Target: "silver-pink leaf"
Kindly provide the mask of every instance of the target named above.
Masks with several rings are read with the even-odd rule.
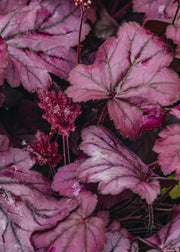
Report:
[[[80,148],[90,157],[84,162],[80,166],[77,173],[77,177],[81,180],[85,182],[92,182],[94,183],[99,182],[98,189],[100,193],[105,194],[110,194],[115,195],[120,193],[126,189],[130,189],[134,192],[138,194],[150,204],[156,199],[157,195],[160,191],[160,187],[157,178],[156,174],[151,171],[133,152],[129,150],[110,133],[109,131],[102,127],[90,126],[92,127],[86,128],[82,131],[82,142]]]
[[[176,170],[176,174],[180,181],[180,126],[179,124],[175,124],[167,127],[167,129],[161,131],[160,135],[159,133],[160,138],[156,142],[154,147],[153,150],[159,154],[158,157],[158,161],[164,174],[166,175],[171,173]]]
[[[0,16],[0,30],[2,38],[7,42],[9,55],[8,66],[6,72],[6,79],[12,87],[19,86],[21,82],[26,89],[31,92],[35,91],[39,88],[48,88],[51,84],[51,79],[48,72],[54,73],[62,78],[67,78],[69,72],[74,66],[76,62],[76,53],[71,47],[75,46],[78,42],[80,9],[76,8],[73,1],[53,0],[50,1],[46,0],[39,3],[36,1],[35,3],[31,3],[23,8],[18,9],[5,15]],[[83,26],[82,40],[89,31],[89,26],[85,23]]]
[[[59,192],[59,194],[64,196],[73,197],[78,196],[81,191],[83,188],[83,187],[80,183],[80,182],[76,177],[76,172],[80,165],[80,162],[76,161],[78,162],[71,163],[69,164],[59,168],[53,179],[52,188],[55,191]]]
[[[139,135],[144,123],[144,114],[147,118],[154,117],[157,122],[161,122],[161,114],[159,112],[160,120],[155,115],[160,106],[165,106],[173,103],[178,99],[180,91],[180,81],[177,75],[171,70],[167,68],[172,60],[172,54],[166,44],[157,37],[135,23],[125,23],[120,27],[117,38],[113,37],[109,38],[99,49],[97,53],[96,59],[93,65],[86,66],[81,64],[76,66],[71,72],[69,79],[71,85],[66,92],[74,101],[78,102],[87,101],[93,99],[106,99],[109,114],[115,125],[121,132],[124,137],[129,137],[134,139]],[[148,114],[146,107],[152,107],[152,111]],[[156,126],[149,119],[150,128]]]
[[[59,223],[54,229],[50,229],[43,232],[37,232],[32,236],[32,240],[36,251],[41,252],[47,251],[70,252],[93,252],[91,251],[101,252],[104,246],[105,240],[105,229],[103,221],[99,218],[90,216],[95,207],[97,203],[97,199],[96,196],[88,192],[82,192],[78,197],[80,204],[79,208],[75,211],[65,220]]]
[[[146,0],[133,0],[133,10],[136,12],[145,13],[145,19],[157,19],[169,21],[170,24],[174,16],[175,12],[170,12],[171,7],[172,5],[176,5],[177,7],[177,2],[173,0],[150,0],[152,1]]]
[[[14,171],[7,169],[0,172],[0,217],[1,215],[0,224],[0,251],[26,251],[24,252],[34,251],[30,241],[31,235],[34,231],[53,227],[61,220],[68,216],[71,211],[78,206],[78,202],[73,199],[62,198],[58,200],[57,198],[53,197],[50,186],[50,182],[41,175],[34,171],[18,171]]]
[[[11,251],[15,252],[22,251],[27,252],[34,251],[30,240],[32,232],[53,227],[61,220],[68,216],[71,211],[78,207],[78,202],[74,199],[63,198],[59,199],[53,196],[53,192],[51,189],[51,183],[44,176],[37,172],[30,169],[34,163],[32,161],[28,153],[28,152],[15,148],[8,148],[8,138],[2,135],[0,138],[1,143],[0,160],[0,251]]]
[[[39,0],[1,0],[0,3],[0,15],[4,15],[8,13],[21,8],[32,2],[33,2],[37,1],[36,2]]]
[[[142,239],[145,243],[154,248],[156,248],[153,250],[149,250],[146,252],[153,252],[157,251],[168,252],[174,251],[175,252],[180,250],[180,232],[179,228],[180,222],[180,207],[178,206],[174,208],[173,212],[173,216],[171,216],[171,219],[168,224],[161,229],[155,234],[149,238],[145,239]]]

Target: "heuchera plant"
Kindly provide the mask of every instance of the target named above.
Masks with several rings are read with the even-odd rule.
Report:
[[[180,60],[180,0],[174,0],[41,0],[0,0],[0,252],[145,252],[161,252],[180,251],[180,201],[178,192],[180,180]]]

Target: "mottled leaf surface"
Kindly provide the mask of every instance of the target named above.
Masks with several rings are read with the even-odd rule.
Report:
[[[21,171],[14,171],[7,169],[0,172],[0,246],[0,251],[4,252],[8,251],[12,251],[16,252],[21,251],[34,251],[30,241],[30,238],[33,231],[54,227],[58,221],[66,217],[73,209],[77,207],[77,200],[61,198],[63,199],[54,198],[51,194],[50,183],[41,175],[34,171],[29,171],[29,173]]]
[[[144,242],[154,248],[156,248],[159,250],[153,249],[155,250],[148,250],[148,252],[153,251],[155,252],[156,251],[168,252],[173,251],[171,252],[179,251],[180,249],[180,234],[179,230],[180,220],[180,207],[178,206],[176,207],[175,207],[173,211],[173,215],[169,223],[165,226],[158,232],[149,238],[145,239],[144,238]]]
[[[72,163],[59,168],[53,179],[52,185],[52,189],[55,191],[59,192],[60,196],[61,195],[72,197],[78,196],[80,191],[82,190],[82,187],[80,182],[76,176],[76,172],[80,165],[80,162],[77,161],[77,162]]]
[[[34,163],[27,152],[16,148],[8,148],[8,137],[1,135],[0,140],[1,144],[0,159],[0,251],[4,252],[11,251],[17,252],[21,251],[25,252],[34,251],[30,241],[30,238],[33,231],[48,228],[55,226],[58,221],[66,217],[72,210],[78,206],[77,200],[63,198],[59,199],[54,197],[51,188],[50,182],[42,175],[30,169]]]
[[[83,140],[80,147],[89,157],[86,161],[81,164],[79,169],[77,173],[78,178],[85,182],[99,182],[98,189],[100,193],[105,194],[110,194],[115,195],[120,193],[126,189],[130,189],[134,192],[138,194],[149,203],[152,203],[155,199],[160,189],[158,181],[153,179],[157,175],[151,171],[136,155],[125,147],[121,142],[117,141],[115,137],[108,131],[102,127],[90,126],[92,127],[86,128],[82,131],[82,138]]]
[[[69,79],[71,85],[66,92],[75,101],[79,102],[94,99],[107,99],[107,105],[109,114],[115,125],[121,132],[124,137],[136,138],[139,134],[144,123],[144,114],[148,119],[148,114],[158,120],[155,115],[160,106],[165,106],[174,102],[177,100],[180,92],[180,82],[176,74],[171,70],[167,68],[172,60],[172,55],[169,51],[168,47],[158,37],[154,36],[149,32],[135,23],[125,23],[120,28],[117,38],[113,37],[109,38],[99,49],[97,53],[96,59],[93,65],[86,66],[81,64],[76,66],[71,72]],[[147,109],[148,105],[152,110],[148,112]]]
[[[27,5],[28,4],[36,1],[37,2],[39,1],[40,3],[40,0],[1,0],[0,3],[0,15],[3,15],[13,11],[21,8]]]
[[[2,38],[7,42],[9,55],[8,66],[6,72],[6,77],[9,84],[14,87],[19,86],[21,82],[28,91],[35,91],[39,88],[48,88],[51,84],[51,80],[48,72],[54,73],[62,78],[66,78],[76,62],[76,54],[74,50],[70,48],[76,45],[78,40],[80,10],[76,8],[73,1],[58,1],[54,0],[50,1],[46,0],[39,3],[37,2],[31,3],[23,8],[18,9],[5,15],[0,16],[0,30]],[[89,26],[85,24],[83,26],[82,40],[89,31]]]
[[[133,10],[136,12],[140,12],[145,13],[145,19],[161,19],[169,20],[170,23],[171,21],[171,20],[174,16],[175,12],[171,13],[169,9],[171,9],[173,4],[177,6],[176,1],[172,0],[150,0],[152,1],[146,0],[133,0]]]
[[[100,218],[96,217],[92,217],[90,216],[95,207],[97,203],[96,196],[87,192],[85,192],[79,195],[80,207],[74,212],[65,220],[61,222],[52,230],[47,230],[44,232],[37,232],[33,235],[32,239],[34,246],[38,252],[50,251],[67,252],[93,252],[91,251],[101,252],[104,246],[105,240],[105,230],[103,222]]]
[[[180,180],[180,126],[179,124],[175,124],[169,126],[159,134],[160,138],[156,142],[154,147],[153,150],[159,154],[158,157],[158,161],[164,174],[166,175],[171,173],[176,170],[176,174],[179,180]]]
[[[26,169],[27,170],[31,168],[34,164],[34,163],[31,159],[28,153],[28,152],[22,150],[17,148],[10,148],[0,152],[0,170],[7,169],[5,168],[10,168],[13,170],[22,170]],[[5,147],[4,145],[3,148]]]
[[[126,229],[122,228],[121,229],[120,223],[116,221],[112,221],[111,225],[107,228],[106,235],[107,238],[106,243],[104,247],[103,252],[138,252],[138,246],[136,242],[135,243],[131,243],[130,239],[128,237],[128,233]]]

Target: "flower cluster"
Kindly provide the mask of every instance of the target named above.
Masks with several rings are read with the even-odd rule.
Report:
[[[30,154],[31,158],[35,160],[39,165],[44,165],[48,164],[51,167],[55,167],[57,163],[61,160],[61,155],[59,154],[57,154],[58,149],[58,145],[56,142],[50,143],[50,141],[49,136],[38,130],[36,133],[34,141],[34,145],[30,145],[30,143],[27,147],[27,150]]]
[[[59,132],[59,134],[68,136],[69,135],[69,131],[75,131],[74,122],[75,121],[77,116],[81,113],[79,104],[72,104],[71,106],[71,99],[67,98],[63,91],[59,91],[57,97],[55,91],[50,92],[46,90],[44,91],[39,92],[39,96],[40,100],[39,106],[46,112],[43,116],[43,118],[47,120],[51,125],[52,127],[57,129]]]

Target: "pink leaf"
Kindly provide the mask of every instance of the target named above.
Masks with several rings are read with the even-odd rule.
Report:
[[[47,0],[40,2],[31,3],[23,8],[16,10],[0,17],[0,31],[3,39],[7,42],[9,55],[8,67],[6,71],[6,79],[12,87],[19,86],[21,82],[28,91],[35,91],[39,88],[48,88],[51,84],[51,79],[48,72],[54,73],[62,78],[67,78],[69,72],[74,66],[76,62],[76,54],[74,50],[70,48],[78,44],[78,39],[80,11],[77,7],[76,9],[73,1],[53,0],[49,1]],[[89,26],[85,23],[83,26],[82,40],[89,31]]]
[[[137,193],[150,204],[154,201],[158,194],[160,190],[158,181],[152,178],[157,176],[132,152],[125,147],[121,142],[117,141],[115,137],[108,131],[105,128],[101,127],[92,126],[92,127],[87,128],[82,131],[82,138],[83,140],[80,147],[86,154],[90,156],[86,161],[81,164],[78,173],[78,178],[85,182],[99,182],[98,189],[100,193],[105,194],[110,194],[115,195],[120,193],[126,189],[130,189],[134,192]]]
[[[21,8],[32,2],[39,1],[37,0],[1,0],[0,3],[0,15],[3,15],[13,11]]]
[[[6,169],[9,168],[13,170],[22,170],[26,168],[27,170],[31,168],[32,167],[34,163],[31,159],[28,153],[28,152],[22,150],[17,148],[11,148],[7,149],[4,149],[4,151],[1,151],[0,154],[0,170]]]
[[[154,248],[156,248],[159,250],[153,249],[155,250],[148,250],[149,252],[152,251],[163,251],[161,252],[179,251],[180,247],[180,234],[179,230],[180,220],[180,207],[178,206],[174,208],[173,215],[169,223],[165,226],[158,232],[149,238],[141,240],[145,242],[145,243]]]
[[[161,138],[157,140],[153,149],[153,150],[159,154],[158,157],[158,161],[164,174],[166,175],[171,173],[176,170],[176,174],[180,181],[180,168],[179,164],[180,160],[180,125],[176,124],[169,126],[159,134]]]
[[[166,34],[168,38],[172,39],[177,45],[176,52],[176,57],[179,58],[180,58],[180,22],[176,23],[174,24],[176,25],[169,25],[167,28]]]
[[[115,125],[121,132],[124,137],[136,138],[139,134],[144,124],[144,115],[152,117],[152,111],[147,112],[147,107],[152,107],[155,112],[159,110],[160,106],[165,106],[174,102],[178,99],[180,91],[180,82],[176,74],[171,70],[167,68],[172,60],[172,56],[166,44],[161,41],[158,37],[154,36],[136,23],[126,23],[120,27],[117,38],[109,38],[99,49],[97,53],[96,59],[93,65],[87,66],[81,64],[76,66],[71,72],[69,80],[72,85],[67,89],[66,93],[76,101],[80,102],[95,99],[107,99],[107,105],[109,114]],[[162,121],[158,117],[158,123]],[[156,126],[151,123],[151,127]]]
[[[57,173],[55,174],[52,185],[52,189],[55,191],[58,191],[60,195],[72,197],[78,196],[81,191],[83,188],[80,181],[76,178],[76,172],[80,165],[80,162],[75,162],[70,164],[59,168]]]
[[[96,217],[91,217],[90,215],[94,209],[96,205],[97,201],[96,196],[86,192],[79,195],[80,207],[74,212],[65,220],[61,222],[52,230],[47,230],[44,232],[37,232],[32,236],[32,240],[35,248],[37,252],[50,251],[56,251],[61,252],[65,251],[69,252],[73,251],[74,252],[80,252],[84,251],[89,252],[95,251],[97,252],[101,252],[104,246],[105,240],[105,231],[103,222],[100,218]]]
[[[144,12],[145,14],[145,19],[155,19],[168,20],[171,24],[172,19],[174,16],[175,12],[173,13],[172,14],[169,10],[173,4],[174,5],[178,6],[177,5],[176,1],[172,0],[150,0],[152,1],[146,0],[133,0],[133,10],[136,12]]]
[[[176,106],[170,110],[170,113],[177,117],[179,120],[180,118],[180,105],[178,105]]]
[[[69,131],[74,131],[75,129],[74,122],[77,116],[81,113],[79,104],[72,104],[71,106],[71,101],[61,90],[58,92],[58,96],[55,95],[57,94],[53,91],[49,92],[50,91],[43,91],[39,92],[39,97],[41,102],[39,104],[40,107],[45,110],[46,113],[42,117],[47,120],[51,125],[53,127],[59,130],[59,134],[65,135],[69,135]]]
[[[8,56],[7,45],[5,41],[3,41],[3,40],[0,36],[0,85],[2,85],[4,80],[4,76],[5,68],[7,67],[8,61]]]
[[[27,150],[34,161],[36,161],[38,164],[43,165],[47,164],[51,166],[49,167],[55,167],[57,163],[61,160],[61,155],[56,153],[58,152],[58,146],[57,142],[50,143],[50,139],[48,135],[46,135],[42,132],[38,130],[35,135],[34,146],[33,145],[29,145],[27,146]]]
[[[20,166],[11,165],[10,167],[0,171],[0,206],[1,204],[0,213],[1,218],[0,221],[0,251],[34,251],[30,240],[32,232],[36,230],[40,230],[53,227],[61,220],[68,216],[71,211],[78,206],[77,200],[62,198],[58,199],[53,196],[50,186],[50,182],[40,174],[34,171],[28,170],[24,159],[24,165]],[[15,159],[18,160],[22,158],[17,156],[22,153],[16,151]],[[1,157],[1,163],[3,158]]]
[[[103,252],[128,252],[139,252],[138,247],[136,243],[131,244],[131,242],[129,239],[127,230],[120,227],[120,225],[117,221],[113,221],[111,225],[108,228],[106,234],[107,240],[103,250]]]

